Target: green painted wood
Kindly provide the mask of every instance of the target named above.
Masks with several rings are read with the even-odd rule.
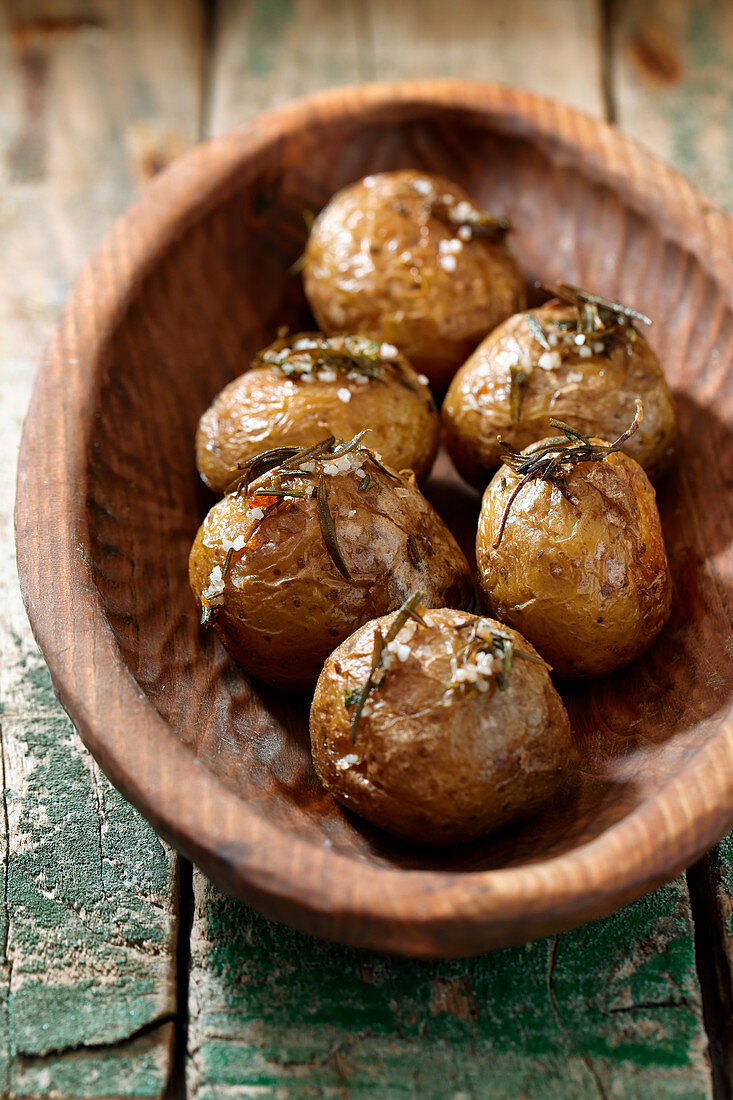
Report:
[[[72,3],[8,0],[0,12],[0,394],[0,760],[3,796],[0,819],[0,1093],[10,1097],[159,1097],[169,1076],[176,1004],[174,856],[99,772],[54,697],[48,674],[30,635],[15,578],[12,519],[17,446],[34,370],[79,264],[142,182],[199,135],[202,20],[198,0]]]
[[[644,1100],[709,1097],[711,1093],[692,944],[689,905],[684,881],[678,880],[611,917],[566,934],[466,961],[431,963],[392,959],[323,943],[268,922],[243,905],[225,897],[196,872],[190,985],[189,1096],[193,1099],[312,1096],[463,1098],[574,1100],[594,1096]]]
[[[610,56],[613,98],[617,119],[622,128],[657,152],[724,208],[733,209],[733,7],[715,0],[656,0],[640,6],[631,0],[620,0],[615,4]],[[690,875],[695,896],[698,931],[706,974],[706,1019],[711,1038],[716,1080],[721,1096],[733,1093],[733,836],[727,837]]]
[[[663,157],[718,203],[729,209],[733,206],[733,6],[716,0],[653,0],[642,5],[630,0],[621,0],[612,7],[614,15],[611,48],[612,89],[618,125]]]
[[[318,942],[269,922],[221,894],[197,873],[191,951],[188,1083],[191,1100],[249,1097],[350,1096],[452,1098],[629,1098],[710,1097],[711,1083],[694,955],[689,897],[684,880],[678,880],[612,917],[565,935],[469,961],[437,964],[388,959]],[[451,4],[380,0],[357,4],[301,0],[241,4],[227,0],[217,5],[211,67],[209,130],[218,134],[255,112],[323,86],[368,77],[462,75],[520,84],[603,115],[607,61],[601,49],[602,7],[591,0],[548,6],[524,2],[490,9],[478,0],[458,0]]]

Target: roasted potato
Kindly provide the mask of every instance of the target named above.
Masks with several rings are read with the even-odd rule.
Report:
[[[312,687],[328,654],[363,622],[399,607],[411,591],[422,586],[429,606],[468,606],[473,596],[468,562],[442,520],[418,491],[412,471],[393,473],[358,438],[338,445],[330,438],[311,448],[284,447],[254,458],[242,475],[241,484],[211,508],[194,541],[189,561],[190,585],[203,610],[202,622],[213,621],[222,643],[254,678],[285,687]]]
[[[609,673],[631,662],[647,648],[668,619],[671,605],[671,579],[654,489],[636,460],[600,441],[572,437],[568,428],[563,443],[553,440],[532,445],[499,469],[483,496],[477,536],[477,565],[484,606],[491,615],[521,631],[560,677],[590,677]]]
[[[256,356],[250,369],[224,388],[200,419],[196,442],[197,465],[204,482],[215,491],[223,492],[237,479],[236,465],[267,449],[280,446],[312,444],[329,434],[341,439],[349,439],[366,424],[374,425],[368,442],[382,454],[386,463],[396,469],[412,468],[419,481],[427,476],[434,460],[440,437],[439,417],[425,376],[417,375],[395,347],[356,336],[325,337],[313,332],[284,336]]]
[[[418,610],[420,623],[407,616],[416,603],[415,599],[399,612],[362,626],[329,657],[318,681],[309,719],[314,765],[325,787],[344,805],[391,833],[431,845],[469,841],[532,811],[547,800],[556,789],[573,754],[568,717],[544,664],[522,636],[494,621],[452,609]]]
[[[503,458],[497,436],[517,450],[553,433],[551,418],[567,421],[584,434],[614,440],[633,416],[635,397],[643,399],[645,421],[624,448],[654,478],[664,472],[673,452],[676,435],[676,418],[673,399],[656,355],[632,322],[638,315],[632,310],[627,316],[595,304],[604,300],[588,294],[589,302],[553,302],[509,318],[487,337],[454,376],[442,408],[445,441],[454,464],[465,479],[477,488],[483,488]]]
[[[517,263],[503,242],[509,225],[482,212],[462,189],[446,179],[415,171],[398,171],[369,176],[337,193],[316,219],[304,255],[304,289],[319,325],[326,333],[357,332],[397,346],[438,388],[443,388],[481,337],[524,304],[524,285]]]

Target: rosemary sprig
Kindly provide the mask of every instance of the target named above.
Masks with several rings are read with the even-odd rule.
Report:
[[[520,492],[531,481],[544,480],[555,486],[574,505],[578,501],[571,495],[567,482],[567,475],[572,468],[580,463],[601,461],[617,450],[636,432],[643,417],[642,401],[637,397],[635,417],[629,428],[611,444],[596,443],[560,420],[550,419],[552,426],[562,431],[563,435],[540,442],[523,452],[515,450],[502,442],[504,450],[504,463],[520,477],[505,506],[497,535],[492,546],[496,550],[501,542],[510,510]]]
[[[365,462],[370,462],[392,480],[400,480],[361,442],[370,429],[363,429],[350,440],[339,442],[331,435],[311,445],[273,448],[238,464],[234,469],[242,474],[228,490],[228,494],[248,493],[248,503],[267,502],[263,516],[254,522],[246,537],[246,544],[250,543],[263,521],[275,510],[283,499],[306,499],[315,495],[317,512],[325,545],[335,565],[347,580],[353,580],[339,543],[334,519],[327,502],[328,488],[323,472],[319,472],[315,490],[302,484],[316,474],[316,464],[336,460],[356,451]],[[371,475],[366,471],[359,483],[358,490],[365,491],[371,483]],[[269,473],[271,478],[250,491],[253,481]],[[313,463],[313,469],[301,469],[305,463]],[[291,480],[300,481],[301,485],[282,484]]]
[[[638,321],[648,326],[652,326],[652,320],[646,315],[632,308],[612,299],[596,294],[591,293],[581,288],[562,282],[555,284],[544,285],[544,289],[564,301],[577,306],[589,305],[596,307],[601,317],[604,312],[609,313],[616,317],[621,317],[634,321]]]
[[[345,579],[352,581],[352,576],[344,557],[339,544],[333,517],[328,506],[327,497],[328,493],[325,475],[321,474],[318,481],[317,494],[317,511],[322,534],[326,546],[333,561]]]
[[[419,610],[427,597],[426,592],[418,591],[409,597],[397,612],[385,636],[378,627],[375,628],[371,667],[368,677],[361,689],[353,689],[345,695],[345,706],[353,711],[351,718],[350,739],[354,745],[359,720],[371,691],[380,686],[387,672],[382,662],[388,646],[396,637],[410,619],[423,626],[427,625]]]

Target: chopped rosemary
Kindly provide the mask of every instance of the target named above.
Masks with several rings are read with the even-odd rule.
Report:
[[[327,337],[317,333],[301,333],[290,336],[287,332],[279,334],[274,342],[253,357],[253,366],[267,366],[275,368],[291,379],[316,378],[326,373],[322,381],[329,380],[332,372],[360,375],[369,379],[384,383],[388,374],[411,391],[418,392],[416,387],[406,374],[392,346],[376,342],[366,337],[355,335]]]
[[[463,670],[468,666],[478,667],[479,673],[483,672],[484,677],[494,679],[499,690],[504,691],[509,687],[511,674],[515,658],[519,657],[539,664],[546,665],[541,659],[515,648],[511,634],[483,618],[477,618],[460,625],[455,629],[460,630],[469,629],[469,636],[465,646],[459,652],[460,666]],[[481,669],[481,654],[487,654],[501,662],[501,671],[497,672],[490,666],[484,670]],[[464,690],[473,686],[472,678],[468,677],[463,679],[457,678],[449,686],[449,690]],[[457,661],[454,677],[458,671]]]
[[[521,418],[521,406],[525,388],[528,381],[531,375],[531,371],[519,366],[513,364],[510,368],[510,419],[512,423],[519,423]]]
[[[408,555],[412,564],[417,568],[422,566],[423,562],[417,542],[416,538],[410,533],[407,538],[407,547]]]
[[[352,580],[351,573],[345,560],[339,544],[333,517],[328,506],[327,499],[328,492],[325,477],[322,472],[318,480],[317,495],[317,511],[322,534],[326,546],[333,561],[345,579]]]
[[[496,550],[501,542],[510,510],[519,493],[530,481],[544,480],[553,485],[574,505],[578,501],[571,495],[567,482],[567,475],[572,468],[580,463],[601,461],[621,447],[636,432],[643,417],[642,401],[637,397],[635,417],[629,428],[611,444],[595,443],[562,421],[550,419],[552,426],[562,431],[564,435],[542,441],[523,452],[513,449],[499,439],[505,452],[503,457],[504,463],[518,475],[520,479],[510,495],[503,512],[497,536],[492,546]],[[502,477],[502,490],[506,483]]]
[[[591,293],[583,289],[562,282],[552,285],[545,285],[546,290],[565,301],[575,305],[588,305],[595,308],[600,313],[604,312],[628,319],[638,321],[648,326],[652,326],[652,320],[646,315],[634,309],[619,302],[600,295]]]
[[[651,326],[650,318],[636,310],[623,304],[565,283],[561,282],[557,284],[535,284],[554,297],[574,307],[575,316],[567,318],[549,318],[547,324],[557,331],[557,337],[549,341],[545,327],[532,312],[524,312],[524,318],[532,336],[545,351],[552,352],[562,360],[568,355],[589,357],[593,354],[608,356],[613,344],[621,342],[627,347],[637,339],[637,333],[633,326],[634,320]]]
[[[370,429],[363,429],[350,440],[337,442],[332,435],[311,445],[280,447],[263,452],[237,465],[234,470],[240,472],[240,476],[228,489],[227,494],[247,494],[248,503],[265,509],[262,516],[254,521],[246,536],[245,545],[249,544],[264,520],[276,509],[282,500],[316,498],[316,508],[325,544],[334,563],[345,578],[352,581],[351,574],[340,547],[334,520],[327,501],[328,491],[323,465],[328,473],[348,472],[348,466],[339,468],[338,461],[355,452],[360,458],[351,468],[357,472],[365,462],[369,462],[392,480],[400,480],[361,442]],[[363,472],[357,489],[365,491],[371,484],[371,474]],[[271,478],[253,487],[253,482],[269,473]],[[317,478],[315,487],[304,484],[306,479]],[[224,572],[228,570],[232,557],[228,554]],[[336,467],[327,468],[329,463],[337,463]],[[291,480],[301,484],[290,485]]]
[[[429,205],[430,213],[435,217],[451,227],[458,229],[465,227],[470,230],[471,237],[481,237],[489,239],[497,243],[504,243],[506,236],[511,230],[511,224],[506,218],[493,216],[477,207],[471,202],[464,200],[449,203],[440,198],[432,201]]]
[[[370,693],[375,688],[379,687],[384,680],[386,670],[383,664],[384,654],[389,646],[410,619],[423,626],[427,625],[419,610],[427,597],[425,592],[418,591],[409,597],[397,612],[386,634],[383,635],[379,627],[375,627],[371,669],[366,681],[360,689],[353,689],[345,695],[345,706],[352,711],[350,735],[351,743],[354,744],[359,721]]]
[[[541,324],[533,314],[525,312],[524,316],[531,333],[535,340],[546,350],[551,350],[551,348]]]

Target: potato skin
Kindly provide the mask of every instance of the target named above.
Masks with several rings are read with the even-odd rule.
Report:
[[[327,333],[356,331],[396,345],[439,388],[445,388],[456,369],[485,334],[524,303],[524,285],[517,263],[501,244],[483,238],[461,241],[455,228],[430,213],[430,201],[446,195],[476,207],[464,190],[447,179],[409,170],[368,176],[337,193],[316,219],[305,252],[304,289],[320,327]],[[439,250],[441,243],[458,242],[454,266]],[[415,185],[433,188],[426,196]]]
[[[502,462],[498,435],[517,451],[553,433],[550,417],[566,421],[583,433],[612,440],[621,435],[633,417],[636,396],[642,399],[644,413],[642,425],[622,449],[637,460],[653,480],[665,471],[673,454],[677,431],[674,402],[657,357],[640,333],[633,343],[613,344],[608,358],[599,353],[583,359],[579,353],[568,356],[558,368],[545,369],[536,365],[544,350],[532,336],[524,313],[512,316],[487,336],[456,374],[447,393],[442,410],[445,442],[454,464],[465,479],[477,488],[484,488],[493,470]],[[522,388],[519,423],[512,423],[510,408],[511,377],[509,360],[515,355],[531,363],[529,378]],[[574,306],[551,304],[530,311],[550,333],[553,320],[574,318]]]
[[[224,645],[249,674],[262,681],[290,688],[312,688],[329,653],[363,622],[400,606],[415,589],[426,590],[428,606],[469,606],[473,593],[468,563],[448,529],[417,488],[411,471],[401,473],[397,482],[369,464],[371,482],[367,491],[358,490],[359,479],[352,473],[328,477],[328,502],[342,551],[352,574],[353,582],[341,575],[325,546],[314,498],[285,500],[265,519],[244,555],[234,557],[225,581],[224,603],[217,610],[215,627]],[[195,537],[189,560],[190,587],[199,602],[215,565],[223,568],[226,556],[223,541],[247,534],[251,524],[251,506],[245,497],[232,492],[214,505]],[[416,565],[407,546],[408,535],[412,535],[420,560]],[[266,474],[251,485],[253,489],[269,480]]]
[[[423,383],[403,355],[393,357],[408,386],[399,381],[398,372],[385,361],[380,378],[359,382],[340,371],[333,381],[287,378],[277,366],[255,366],[227,385],[200,419],[196,439],[196,462],[203,481],[215,492],[223,493],[236,478],[232,467],[264,450],[282,446],[312,444],[332,433],[337,439],[350,439],[366,425],[374,425],[367,442],[382,454],[386,463],[396,469],[412,469],[419,481],[427,477],[434,461],[440,438],[439,419],[428,384]],[[287,339],[290,344],[309,338],[319,339],[318,334],[300,333]],[[335,337],[328,344],[336,349],[343,345],[343,338]],[[345,388],[352,397],[343,403],[337,393]]]
[[[454,628],[477,617],[461,611],[441,609],[426,612],[427,628],[418,627],[409,642],[411,653],[404,663],[393,662],[381,686],[373,690],[358,725],[353,746],[350,739],[351,711],[345,707],[345,693],[364,684],[371,666],[375,625],[385,634],[394,615],[363,625],[328,658],[317,685],[309,719],[314,765],[325,787],[343,804],[390,833],[437,846],[471,840],[537,808],[554,793],[573,754],[568,716],[543,664],[515,657],[507,690],[488,693],[444,692],[451,679],[450,658],[465,641]],[[536,656],[531,646],[519,635],[511,630],[516,650]]]
[[[669,618],[671,603],[671,579],[654,489],[637,461],[617,451],[601,461],[579,464],[567,476],[568,491],[579,501],[574,505],[555,487],[543,480],[530,482],[520,491],[511,508],[499,547],[493,550],[506,501],[519,480],[509,467],[501,466],[483,496],[477,536],[477,563],[483,604],[487,612],[523,633],[560,677],[586,678],[612,672],[640,656]]]

